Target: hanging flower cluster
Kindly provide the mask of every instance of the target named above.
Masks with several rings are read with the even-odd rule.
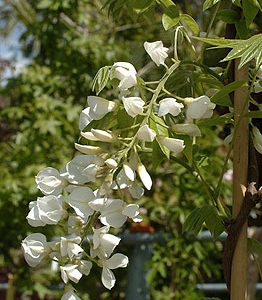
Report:
[[[154,144],[167,156],[172,155],[176,156],[183,152],[185,145],[183,136],[197,137],[202,135],[197,123],[198,119],[211,118],[215,106],[205,94],[195,98],[189,97],[185,98],[177,97],[166,90],[165,84],[169,78],[179,66],[181,62],[175,61],[169,68],[165,63],[169,49],[164,47],[161,41],[151,43],[146,41],[144,45],[146,51],[157,66],[163,65],[167,70],[161,79],[155,82],[147,83],[138,77],[135,67],[127,62],[117,62],[113,66],[100,69],[96,77],[94,84],[100,92],[110,83],[118,89],[118,99],[109,100],[99,96],[88,96],[87,101],[88,106],[80,114],[79,127],[81,136],[75,147],[79,153],[59,171],[50,167],[44,169],[36,175],[36,185],[44,195],[29,203],[28,223],[33,227],[37,227],[61,223],[67,226],[67,231],[65,235],[49,243],[43,234],[37,233],[31,234],[22,241],[22,247],[26,261],[32,268],[38,265],[44,260],[52,260],[58,263],[60,267],[61,277],[66,286],[62,299],[74,300],[79,298],[75,293],[72,283],[78,283],[83,275],[88,276],[93,264],[102,268],[101,277],[103,285],[110,290],[116,282],[112,269],[127,267],[128,257],[120,253],[114,253],[115,248],[120,242],[120,238],[109,233],[111,228],[120,228],[129,219],[138,222],[142,221],[137,204],[130,204],[130,199],[140,199],[144,193],[144,188],[150,190],[152,186],[152,179],[141,159],[141,153],[152,151]],[[156,84],[156,89],[148,88],[152,84]]]

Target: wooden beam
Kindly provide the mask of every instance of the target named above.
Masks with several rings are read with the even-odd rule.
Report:
[[[234,96],[234,108],[235,130],[235,136],[233,148],[233,218],[235,218],[239,212],[243,201],[243,192],[241,188],[241,185],[247,186],[248,154],[249,134],[248,118],[240,118],[240,116],[248,112],[248,104],[247,102],[248,90],[246,86],[235,91]],[[241,232],[233,257],[231,273],[231,300],[245,300],[247,296],[247,224],[245,224]],[[235,60],[235,80],[248,80],[248,66],[246,65],[239,70],[238,71],[239,59]]]

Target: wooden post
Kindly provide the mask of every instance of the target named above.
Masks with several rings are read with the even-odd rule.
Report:
[[[235,91],[234,98],[234,107],[235,129],[235,136],[233,148],[233,218],[235,218],[240,210],[243,200],[243,192],[241,188],[241,185],[247,186],[248,153],[249,130],[248,125],[248,118],[242,118],[240,121],[240,116],[244,109],[244,114],[248,112],[248,103],[246,103],[248,91],[246,86]],[[231,300],[245,300],[247,296],[247,224],[245,224],[240,234],[233,258],[231,276]],[[246,65],[239,70],[238,71],[239,59],[235,60],[235,80],[248,80],[248,66]]]

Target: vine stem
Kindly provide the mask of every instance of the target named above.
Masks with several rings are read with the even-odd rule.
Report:
[[[140,126],[141,127],[147,124],[149,120],[153,107],[156,102],[162,89],[164,88],[165,84],[174,71],[179,67],[180,63],[180,61],[176,61],[170,68],[167,68],[167,70],[163,77],[160,80],[158,85],[154,91],[151,92],[154,92],[147,109],[146,114],[145,112],[145,117],[141,123]],[[126,149],[125,148],[120,158],[120,160],[125,157],[126,157],[130,150],[135,146],[137,139],[138,131],[137,131],[133,138],[131,142]]]

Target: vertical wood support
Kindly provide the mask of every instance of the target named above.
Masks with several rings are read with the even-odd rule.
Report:
[[[234,96],[234,108],[235,130],[235,136],[233,148],[233,218],[235,218],[239,212],[243,201],[243,193],[241,187],[241,185],[247,186],[248,154],[249,129],[248,126],[248,118],[240,118],[240,114],[245,115],[248,111],[248,105],[247,101],[248,90],[246,86],[235,91]],[[238,240],[232,262],[231,277],[231,300],[245,300],[247,296],[247,223],[243,227]],[[235,60],[235,80],[248,80],[248,66],[246,65],[239,70],[238,71],[239,59]]]

